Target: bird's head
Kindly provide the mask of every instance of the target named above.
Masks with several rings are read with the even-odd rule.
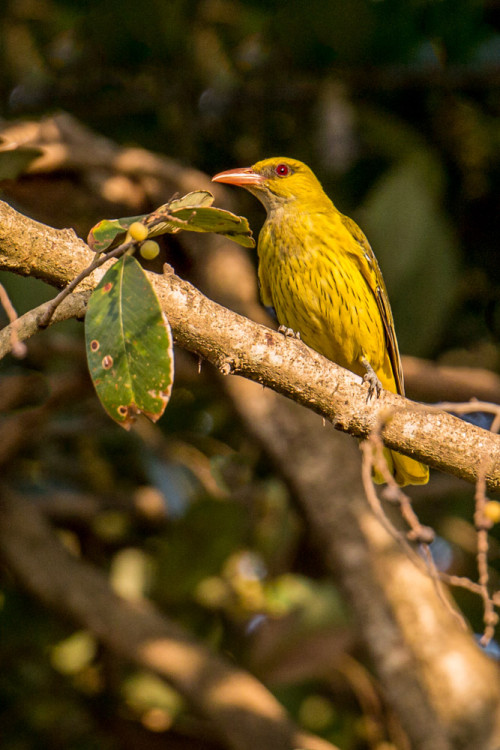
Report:
[[[257,162],[251,167],[238,168],[229,170],[219,173],[213,177],[212,181],[225,183],[244,187],[255,195],[263,204],[268,211],[283,207],[287,204],[297,203],[302,207],[311,205],[318,209],[325,200],[331,205],[319,182],[309,167],[297,160],[284,157],[274,157]]]

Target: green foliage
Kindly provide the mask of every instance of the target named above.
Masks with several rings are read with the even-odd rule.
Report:
[[[157,297],[139,263],[132,256],[124,256],[108,270],[92,295],[88,307],[85,320],[86,345],[90,373],[100,400],[110,417],[128,430],[140,412],[155,422],[162,415],[169,399],[173,380],[173,344],[169,325],[163,316]]]
[[[133,216],[124,218],[111,220],[103,219],[91,229],[87,238],[87,243],[95,253],[100,253],[122,244],[126,237],[127,231],[132,224],[141,220],[143,216]]]
[[[90,373],[98,396],[105,410],[119,424],[128,430],[140,412],[155,422],[161,417],[169,400],[173,379],[173,349],[170,328],[151,285],[138,262],[130,256],[124,256],[109,269],[92,295],[88,305],[85,320],[87,355]],[[97,253],[102,253],[131,241],[139,228],[132,225],[142,224],[149,230],[145,235],[150,238],[166,233],[174,234],[180,231],[213,232],[223,235],[246,247],[255,245],[247,220],[228,211],[212,207],[213,195],[206,191],[194,191],[178,199],[174,199],[150,214],[113,220],[101,220],[88,234],[88,244]],[[154,243],[149,239],[142,243],[143,248]]]
[[[255,243],[247,219],[222,209],[212,207],[213,195],[207,191],[194,191],[178,199],[174,199],[149,214],[113,220],[103,220],[90,230],[87,240],[88,244],[97,254],[117,246],[126,240],[128,228],[136,222],[141,222],[149,228],[149,238],[167,233],[176,235],[180,230],[198,232],[213,232],[229,238],[245,247],[254,247]]]

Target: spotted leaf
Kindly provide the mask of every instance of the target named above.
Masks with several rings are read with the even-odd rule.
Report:
[[[162,313],[156,294],[139,263],[132,256],[124,256],[108,270],[90,298],[85,320],[85,331],[88,365],[97,394],[105,410],[117,422],[128,430],[139,413],[143,413],[153,421],[157,421],[163,413],[169,399],[173,380],[173,348],[170,328]]]

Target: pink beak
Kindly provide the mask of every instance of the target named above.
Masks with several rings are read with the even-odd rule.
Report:
[[[212,179],[213,182],[220,182],[244,187],[254,185],[261,185],[264,181],[263,176],[253,171],[251,167],[241,168],[232,169],[218,173]]]

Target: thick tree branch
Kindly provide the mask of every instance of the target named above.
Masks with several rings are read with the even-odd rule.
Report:
[[[362,438],[384,423],[383,438],[388,446],[419,459],[435,467],[471,481],[476,481],[479,464],[487,460],[487,484],[490,489],[500,489],[500,437],[437,410],[422,406],[385,391],[378,400],[367,401],[367,388],[360,386],[358,377],[332,363],[297,340],[290,339],[234,313],[209,300],[191,285],[169,272],[163,276],[149,274],[178,343],[210,361],[226,374],[238,374],[261,383],[307,406],[331,421],[337,429]],[[93,256],[87,245],[68,230],[56,230],[22,216],[6,204],[0,201],[0,268],[42,279],[55,286],[64,286],[88,264]],[[102,276],[103,270],[99,269],[81,284],[84,290],[93,288]],[[27,329],[20,329],[19,337],[24,339]],[[7,328],[2,335],[10,335]]]
[[[217,204],[234,211],[234,193],[210,181],[203,173],[183,166],[163,154],[122,146],[92,131],[69,114],[63,112],[39,121],[4,122],[0,129],[6,140],[39,149],[42,155],[29,165],[26,174],[5,186],[6,196],[12,195],[15,202],[26,207],[28,214],[54,226],[80,227],[82,236],[88,231],[88,227],[104,216],[124,216],[148,212],[175,192],[183,193],[202,188],[215,192]],[[196,264],[192,271],[203,278],[201,287],[210,298],[259,322],[267,322],[267,318],[257,301],[255,275],[249,256],[233,243],[218,242],[216,237],[184,234],[178,236],[192,260],[196,255]],[[434,403],[441,401],[466,401],[472,398],[495,403],[500,403],[500,376],[493,372],[475,367],[452,367],[402,355],[408,398]],[[62,190],[71,191],[64,203],[58,198]],[[67,179],[68,174],[75,175],[71,182]]]

